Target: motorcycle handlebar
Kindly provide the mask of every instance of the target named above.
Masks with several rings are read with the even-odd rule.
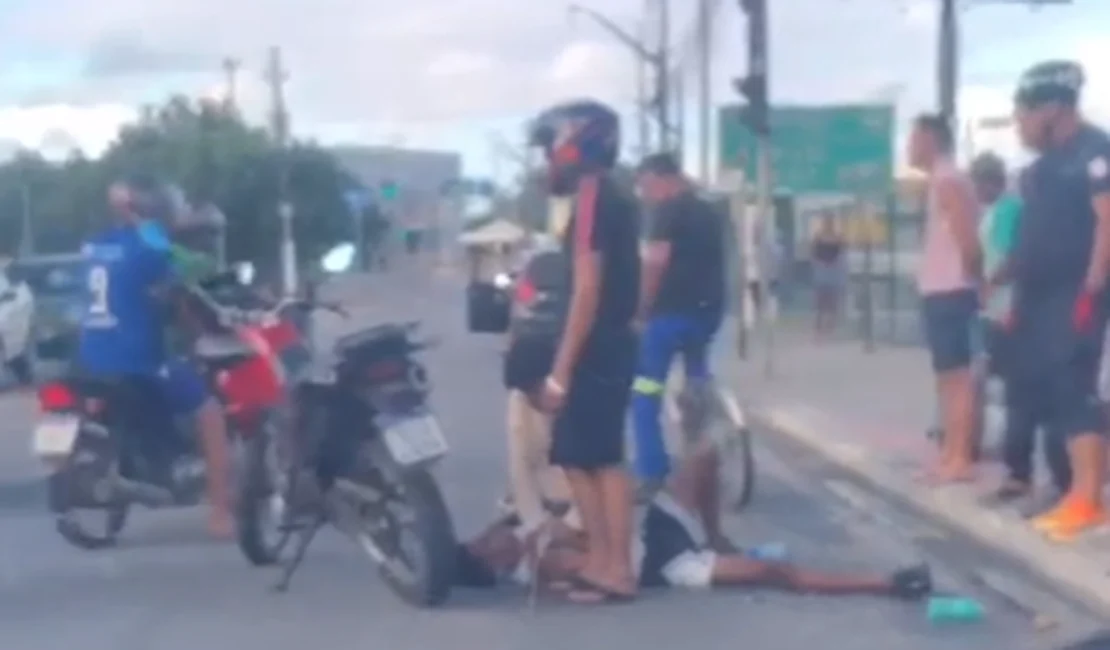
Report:
[[[348,318],[349,314],[340,303],[294,298],[284,298],[273,307],[265,310],[243,310],[226,307],[221,307],[218,312],[221,323],[228,326],[251,324],[269,324],[281,320],[283,312],[292,308],[304,310],[309,312],[319,310],[331,312],[344,318]]]

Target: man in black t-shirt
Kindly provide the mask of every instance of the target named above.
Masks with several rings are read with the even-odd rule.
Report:
[[[619,152],[619,119],[614,111],[596,102],[584,101],[558,106],[541,115],[533,125],[531,142],[543,149],[548,163],[551,191],[572,199],[573,210],[563,238],[568,261],[570,294],[564,327],[550,375],[545,380],[538,396],[542,407],[554,414],[551,461],[566,471],[582,520],[590,549],[572,599],[595,603],[629,598],[636,592],[629,549],[632,532],[631,484],[624,470],[624,423],[635,368],[636,340],[632,325],[638,299],[639,271],[639,214],[634,198],[623,193],[610,176]]]
[[[633,410],[636,438],[636,471],[642,485],[659,485],[669,472],[669,461],[660,422],[661,401],[673,356],[683,354],[687,381],[704,381],[708,376],[708,347],[722,320],[725,297],[725,263],[726,229],[723,215],[708,202],[700,198],[682,175],[677,162],[671,154],[656,154],[645,159],[639,169],[639,184],[643,198],[655,208],[641,274],[640,319],[643,323],[638,373],[634,383]]]
[[[1110,135],[1084,121],[1078,109],[1084,73],[1076,63],[1052,61],[1036,65],[1022,76],[1015,98],[1018,129],[1024,143],[1040,154],[1021,177],[1023,211],[1010,256],[991,280],[993,284],[1012,279],[1014,291],[1013,313],[1010,324],[1013,343],[1008,396],[1025,410],[1024,420],[1038,420],[1048,434],[1066,439],[1073,475],[1068,492],[1056,507],[1034,519],[1033,526],[1055,541],[1067,542],[1110,521],[1102,496],[1106,471],[1106,424],[1097,389],[1100,358],[1106,324],[1107,279],[1110,272]]]

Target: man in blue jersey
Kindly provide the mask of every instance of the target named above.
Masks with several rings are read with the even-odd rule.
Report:
[[[201,413],[211,400],[203,381],[187,365],[167,362],[165,332],[165,305],[159,291],[176,280],[170,253],[139,226],[157,207],[158,185],[152,181],[136,179],[112,185],[108,194],[115,221],[109,228],[87,241],[82,250],[87,262],[87,306],[82,319],[78,361],[83,371],[92,375],[124,379],[128,387],[130,416],[136,425],[157,435],[158,430],[172,425],[164,414]],[[219,427],[205,426],[201,417],[202,444],[208,466],[208,489],[212,510],[208,527],[215,536],[224,537],[232,534],[227,443],[221,419]]]

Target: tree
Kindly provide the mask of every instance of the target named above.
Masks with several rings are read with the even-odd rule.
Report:
[[[288,196],[295,209],[298,250],[303,260],[314,256],[340,238],[349,238],[349,216],[341,194],[355,182],[326,151],[312,144],[294,144],[285,151],[274,146],[264,130],[247,125],[238,114],[219,104],[197,104],[176,96],[161,106],[146,108],[136,122],[126,126],[101,158],[93,161],[76,154],[61,165],[51,164],[35,154],[22,154],[0,166],[0,236],[6,242],[16,241],[22,211],[22,187],[29,194],[38,251],[71,251],[103,223],[104,190],[111,181],[139,171],[179,186],[193,207],[212,206],[227,217],[226,246],[229,260],[251,260],[264,266],[277,266],[279,230],[277,207],[282,178],[287,179]]]

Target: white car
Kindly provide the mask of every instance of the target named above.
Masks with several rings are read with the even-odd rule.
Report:
[[[0,269],[0,359],[20,383],[29,384],[33,378],[33,339],[31,334],[35,303],[33,294],[25,281],[12,281],[8,271],[8,265],[4,264]]]

